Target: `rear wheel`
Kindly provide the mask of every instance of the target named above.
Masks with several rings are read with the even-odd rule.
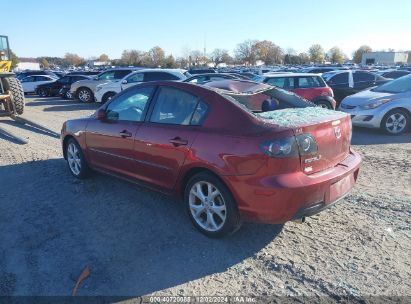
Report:
[[[333,110],[333,108],[330,102],[329,102],[325,100],[320,100],[315,103],[319,106],[319,107],[328,109]]]
[[[9,91],[11,95],[11,101],[13,104],[17,114],[21,115],[24,111],[24,91],[21,84],[19,80],[13,77],[6,77],[0,79],[2,81],[3,87],[5,91]],[[8,111],[12,111],[14,109],[7,109]]]
[[[233,233],[240,228],[241,224],[240,216],[234,199],[228,188],[215,176],[209,173],[203,172],[192,177],[188,182],[185,189],[184,199],[190,218],[197,229],[207,236],[216,238],[225,236]]]
[[[46,97],[49,96],[48,90],[45,88],[39,88],[37,91],[38,95],[42,97]]]
[[[77,92],[78,99],[83,102],[87,103],[92,102],[94,97],[92,92],[89,88],[83,87],[84,88],[80,88]]]
[[[89,168],[84,157],[84,155],[81,148],[75,139],[70,138],[67,143],[65,148],[65,152],[67,161],[71,174],[77,178],[82,179],[87,176],[89,172]]]
[[[381,123],[381,129],[386,133],[392,135],[399,135],[405,132],[409,129],[411,121],[410,115],[405,110],[401,109],[394,109],[390,111],[389,111],[384,117]]]

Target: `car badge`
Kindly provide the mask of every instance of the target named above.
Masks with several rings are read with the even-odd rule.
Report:
[[[335,126],[337,127],[334,127],[334,133],[337,139],[340,139],[342,135],[341,128],[339,126]]]

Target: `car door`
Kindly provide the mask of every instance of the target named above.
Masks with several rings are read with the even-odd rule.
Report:
[[[35,82],[35,77],[33,76],[25,76],[21,81],[23,89],[25,93],[32,92],[34,92]]]
[[[86,140],[87,152],[91,165],[114,173],[133,178],[135,177],[134,144],[134,138],[143,121],[147,111],[148,104],[154,90],[154,86],[146,86],[148,87],[139,88],[118,94],[105,108],[105,118],[99,120],[93,119],[88,123],[86,131]]]
[[[134,148],[138,174],[140,179],[166,191],[170,191],[175,185],[180,169],[189,153],[192,144],[196,137],[196,133],[207,110],[206,104],[197,97],[185,91],[169,86],[162,86],[157,91],[156,96],[152,103],[149,119],[140,127],[137,133]]]
[[[65,76],[50,84],[50,91],[51,95],[56,95],[62,87],[70,82],[71,76]]]
[[[358,92],[368,88],[376,85],[376,76],[373,74],[365,72],[357,71],[353,73],[354,86],[355,92]]]
[[[347,96],[355,93],[354,89],[351,84],[351,88],[350,85],[349,72],[341,72],[333,76],[328,80],[328,84],[330,85],[333,90],[335,97],[335,99],[339,102]]]

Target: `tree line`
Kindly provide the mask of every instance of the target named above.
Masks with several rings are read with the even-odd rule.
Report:
[[[55,57],[41,57],[37,58],[43,68],[49,68],[55,65],[66,67],[71,66],[83,66],[89,61],[100,61],[108,65],[174,68],[180,67],[185,68],[193,66],[203,66],[210,63],[217,67],[221,63],[241,65],[256,65],[257,62],[261,62],[267,65],[282,64],[320,64],[326,62],[330,62],[334,64],[342,64],[350,58],[336,45],[326,52],[320,44],[314,44],[305,52],[298,53],[293,49],[290,48],[285,50],[271,41],[267,40],[245,40],[237,45],[233,52],[233,56],[225,49],[216,48],[211,53],[207,54],[198,50],[185,51],[183,56],[175,58],[172,54],[166,55],[165,51],[159,46],[156,46],[147,51],[132,49],[123,51],[120,59],[110,59],[107,54],[102,54],[97,57],[93,57],[86,59],[76,54],[70,53],[66,53],[63,58]],[[364,45],[353,52],[352,57],[353,62],[357,63],[361,62],[362,54],[372,51],[371,47]],[[409,51],[410,57],[411,60],[411,51]]]

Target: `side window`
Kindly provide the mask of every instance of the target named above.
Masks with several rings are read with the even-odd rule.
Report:
[[[353,77],[354,83],[359,82],[370,82],[375,81],[375,75],[374,75],[370,73],[359,72],[355,72],[354,74],[353,72]]]
[[[135,74],[134,74],[130,76],[126,79],[128,83],[133,83],[142,82],[144,78],[144,73],[137,73]]]
[[[190,125],[191,120],[196,109],[199,101],[197,97],[185,92],[175,88],[167,87],[162,87],[158,95],[150,120],[152,122],[165,124],[186,125]]]
[[[282,88],[286,88],[286,78],[283,78],[278,77],[274,78],[271,78],[267,79],[266,83],[270,84],[270,85]]]
[[[121,79],[123,78],[132,72],[131,70],[118,70],[114,72],[114,79]]]
[[[100,80],[110,80],[114,79],[114,73],[116,72],[112,71],[107,71],[109,72],[104,72],[104,73],[99,75],[98,78]]]
[[[41,81],[49,81],[52,79],[42,76],[36,76],[35,79],[36,82]]]
[[[199,101],[196,109],[191,120],[191,125],[197,125],[197,126],[201,125],[206,117],[207,111],[208,111],[208,107],[204,102],[200,101]]]
[[[180,79],[176,76],[170,73],[160,72],[148,72],[146,73],[145,74],[144,81],[148,82],[150,81],[169,80],[178,80]]]
[[[34,82],[34,77],[32,76],[28,76],[24,78],[23,77],[22,82]]]
[[[347,84],[348,86],[348,73],[346,72],[342,73],[340,73],[330,78],[330,82],[333,84]]]
[[[300,77],[298,87],[303,89],[306,88],[313,88],[322,87],[322,85],[317,77]]]
[[[131,121],[138,122],[144,120],[143,114],[147,106],[148,101],[153,93],[154,87],[145,87],[132,90],[115,98],[108,106],[106,110],[106,116],[108,120],[115,121]]]

